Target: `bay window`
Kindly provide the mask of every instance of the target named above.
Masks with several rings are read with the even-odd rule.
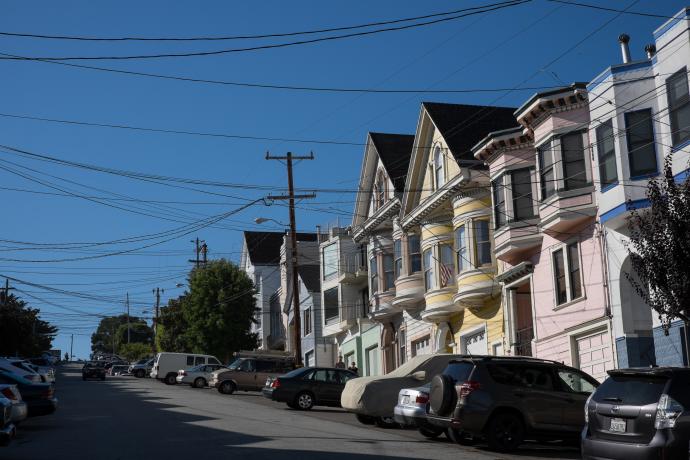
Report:
[[[425,290],[427,291],[434,287],[435,287],[434,276],[434,267],[433,265],[434,261],[432,251],[432,249],[427,249],[423,251],[423,264],[424,274]]]
[[[612,120],[609,120],[599,125],[596,130],[596,137],[599,168],[600,182],[601,188],[614,183],[618,181],[617,172],[617,165],[615,151],[615,138],[613,130]]]
[[[446,244],[441,244],[439,247],[440,262],[439,266],[440,280],[440,287],[444,287],[455,284],[454,253],[452,245]]]
[[[626,134],[631,178],[643,176],[656,173],[658,171],[657,166],[656,152],[652,120],[652,112],[650,108],[642,110],[625,113]]]
[[[475,257],[475,261],[476,267],[492,263],[491,256],[491,244],[489,232],[489,222],[485,220],[478,220],[474,222]]]
[[[462,225],[455,230],[455,242],[456,258],[457,268],[459,273],[470,267],[470,262],[468,258],[466,236],[466,229],[465,225]]]
[[[667,89],[667,94],[673,146],[676,146],[686,141],[690,140],[690,94],[688,86],[688,77],[687,68],[683,68],[667,79],[666,83]]]
[[[573,132],[565,135],[561,137],[561,147],[563,167],[564,186],[565,190],[572,190],[584,187],[588,182],[586,174],[586,157],[582,132]]]
[[[523,169],[515,170],[511,172],[511,181],[513,216],[513,220],[518,221],[534,217],[534,207],[532,189],[531,168],[525,168]]]
[[[394,241],[395,272],[394,274],[396,279],[401,275],[402,271],[402,250],[401,252],[402,241],[399,239]]]
[[[389,254],[385,254],[383,257],[384,283],[384,291],[388,291],[394,288],[394,283],[395,279],[394,272],[394,263],[393,256]]]
[[[538,152],[541,192],[541,199],[544,200],[548,198],[554,194],[556,190],[554,165],[553,156],[553,150],[550,142],[539,147]]]
[[[378,275],[376,255],[370,259],[369,273],[370,273],[371,290],[372,294],[376,294],[379,290],[378,281]]]
[[[506,222],[506,215],[505,192],[503,184],[504,176],[500,176],[491,182],[492,192],[493,190],[494,214],[495,229],[502,227]]]
[[[408,254],[410,262],[409,268],[410,274],[422,271],[422,261],[420,243],[420,236],[418,235],[412,234],[408,236]]]

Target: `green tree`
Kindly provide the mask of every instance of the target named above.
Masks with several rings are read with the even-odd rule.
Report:
[[[183,303],[184,316],[189,326],[187,334],[193,351],[211,354],[225,361],[229,360],[233,352],[243,349],[254,349],[258,344],[256,334],[251,333],[251,327],[255,320],[256,309],[255,288],[251,279],[233,263],[223,259],[211,262],[200,268],[195,269],[190,273],[189,280],[190,291]]]
[[[121,345],[118,351],[118,354],[123,357],[127,360],[131,362],[136,361],[141,359],[152,355],[152,349],[150,344],[136,342]]]
[[[176,352],[192,352],[187,333],[188,325],[183,310],[186,300],[186,296],[184,295],[176,299],[169,299],[168,305],[160,309],[158,321],[156,341],[156,346],[159,351]]]
[[[128,320],[128,315],[124,314],[117,316],[110,316],[102,318],[95,333],[93,333],[91,337],[92,351],[110,353],[117,350],[119,343],[118,336],[118,332],[121,325],[126,325]],[[144,322],[144,320],[134,316],[129,316],[130,324]],[[126,331],[125,338],[124,343],[126,343]]]
[[[53,338],[57,332],[57,328],[39,318],[40,310],[28,307],[26,302],[11,294],[6,298],[0,298],[0,356],[16,355],[25,356],[35,356],[51,348]]]
[[[633,272],[626,276],[636,291],[658,315],[666,330],[672,321],[679,319],[685,321],[686,339],[686,348],[688,345],[687,336],[690,319],[690,176],[680,183],[674,179],[671,166],[671,155],[665,161],[663,175],[649,182],[647,193],[649,207],[632,211],[628,223],[630,235],[628,249]]]
[[[117,329],[115,335],[115,341],[119,348],[120,347],[128,343],[128,328],[129,330],[129,343],[136,343],[153,344],[153,329],[143,320],[135,320],[130,319],[129,328],[127,323],[120,325]]]

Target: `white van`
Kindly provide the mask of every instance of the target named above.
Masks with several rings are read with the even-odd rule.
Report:
[[[156,355],[151,373],[150,374],[151,378],[156,378],[170,385],[176,384],[176,378],[179,370],[188,368],[202,364],[221,364],[219,360],[214,356],[189,353],[177,353],[161,352]]]

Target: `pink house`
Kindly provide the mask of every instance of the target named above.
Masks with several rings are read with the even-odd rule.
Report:
[[[498,280],[502,285],[506,338],[505,353],[550,359],[580,368],[600,380],[605,379],[606,371],[614,367],[610,314],[600,229],[596,219],[597,211],[588,133],[589,117],[588,98],[584,83],[536,94],[515,112],[517,127],[488,134],[473,150],[476,158],[487,162],[492,186],[493,222],[495,239],[494,248],[499,264]]]

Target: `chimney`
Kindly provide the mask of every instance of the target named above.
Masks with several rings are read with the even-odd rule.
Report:
[[[623,63],[628,63],[631,61],[629,48],[628,44],[630,40],[630,37],[626,34],[621,34],[618,39],[619,42],[621,46],[622,57],[623,59]]]
[[[645,50],[648,59],[652,59],[656,53],[656,48],[655,44],[649,44],[645,46]]]

